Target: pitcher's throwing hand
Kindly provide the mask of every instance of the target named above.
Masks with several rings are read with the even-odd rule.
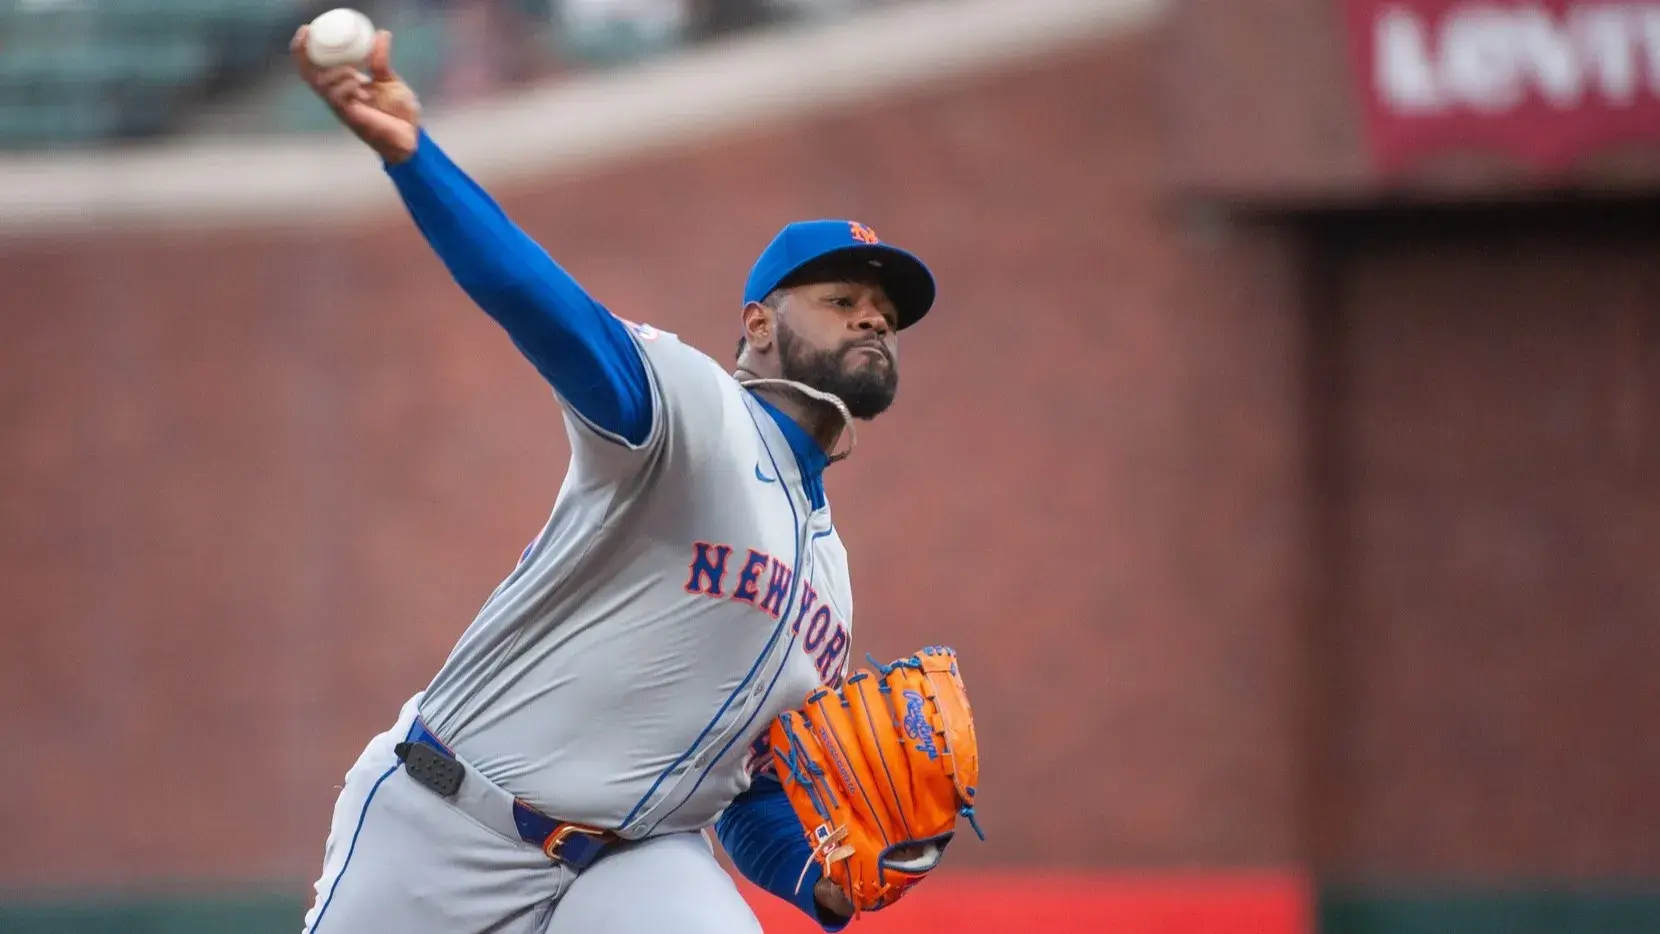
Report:
[[[351,66],[320,68],[311,62],[305,51],[307,26],[301,26],[291,40],[290,51],[301,77],[328,106],[342,123],[389,164],[400,164],[413,154],[419,141],[420,107],[417,96],[391,67],[391,32],[378,30],[367,63],[368,75]]]

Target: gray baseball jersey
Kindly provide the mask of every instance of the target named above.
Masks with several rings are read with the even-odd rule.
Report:
[[[572,451],[565,478],[545,527],[481,608],[431,682],[405,702],[395,723],[369,741],[338,794],[306,930],[310,934],[398,931],[549,934],[600,929],[639,934],[673,928],[691,934],[758,932],[758,923],[703,835],[770,758],[760,741],[779,712],[795,707],[821,682],[839,683],[849,654],[853,608],[846,559],[821,488],[825,454],[804,431],[702,353],[646,326],[622,328],[421,131],[413,156],[386,167],[413,219],[463,290],[503,328],[559,394]],[[913,325],[934,301],[933,278],[921,261],[854,221],[823,219],[788,224],[760,254],[744,283],[744,303],[762,301],[809,264],[834,257],[877,271],[893,315],[864,303],[849,311],[848,326]],[[762,796],[733,816],[767,840],[730,853],[757,884],[816,917],[808,854],[781,851],[808,847],[782,799]],[[624,838],[595,862],[576,854],[570,837],[547,833],[546,818],[615,830]],[[847,411],[840,401],[797,383],[792,390]]]
[[[420,714],[434,732],[480,772],[549,815],[637,836],[707,827],[749,782],[749,766],[770,721],[821,682],[839,680],[849,654],[853,606],[846,557],[826,504],[815,508],[803,489],[801,468],[781,427],[754,396],[709,356],[654,328],[630,325],[650,378],[655,420],[645,442],[633,446],[585,421],[569,404],[564,407],[572,459],[547,525],[483,606],[425,692]]]

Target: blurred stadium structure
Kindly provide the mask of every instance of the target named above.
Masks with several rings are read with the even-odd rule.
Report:
[[[800,216],[853,216],[928,256],[942,280],[940,312],[907,338],[901,399],[829,480],[861,600],[856,658],[946,640],[962,652],[985,748],[982,817],[990,840],[954,849],[939,877],[854,931],[1086,930],[1276,934],[1628,934],[1660,925],[1660,286],[1660,4],[1641,0],[405,0],[361,6],[396,35],[397,62],[424,98],[433,132],[531,234],[617,313],[673,331],[720,358],[732,342],[742,272],[779,223]],[[430,255],[374,163],[285,70],[293,29],[332,4],[246,0],[0,0],[0,440],[0,747],[0,933],[298,931],[341,772],[429,674],[552,504],[567,450],[547,389]],[[769,934],[808,927],[757,895]]]
[[[0,66],[0,144],[8,148],[76,148],[213,130],[268,133],[318,132],[336,126],[324,108],[281,70],[283,49],[295,26],[338,3],[301,0],[7,0],[0,4],[0,31],[6,54]],[[570,71],[622,66],[692,44],[771,24],[811,21],[883,4],[880,0],[388,0],[359,4],[380,25],[395,30],[405,78],[432,104],[459,104]]]

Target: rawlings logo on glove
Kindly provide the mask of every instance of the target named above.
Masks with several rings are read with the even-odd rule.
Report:
[[[918,742],[917,750],[926,752],[931,760],[938,757],[932,737],[930,724],[923,711],[924,700],[918,692],[907,689],[904,693],[907,703],[907,707],[904,725],[906,736]]]
[[[936,867],[955,832],[957,817],[964,817],[983,841],[973,810],[979,763],[972,713],[953,649],[931,646],[891,664],[854,672],[838,691],[823,686],[810,693],[802,709],[783,714],[771,726],[770,737],[776,771],[823,872],[849,899],[856,914],[889,906]]]

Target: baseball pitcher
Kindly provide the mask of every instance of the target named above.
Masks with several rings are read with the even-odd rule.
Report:
[[[416,226],[462,290],[495,321],[549,384],[561,407],[572,453],[546,525],[486,601],[432,679],[364,749],[338,795],[306,934],[758,932],[758,922],[713,854],[710,828],[744,876],[835,932],[859,914],[891,904],[936,867],[962,816],[972,822],[978,762],[972,718],[954,652],[942,646],[849,674],[854,605],[846,558],[822,483],[826,468],[852,451],[855,420],[872,420],[895,400],[899,333],[930,311],[936,286],[925,264],[854,221],[820,220],[788,224],[760,254],[745,282],[736,372],[664,332],[611,315],[510,220],[421,127],[418,101],[391,68],[389,33],[378,34],[367,72],[310,65],[303,27],[292,42],[299,75],[379,158]]]

